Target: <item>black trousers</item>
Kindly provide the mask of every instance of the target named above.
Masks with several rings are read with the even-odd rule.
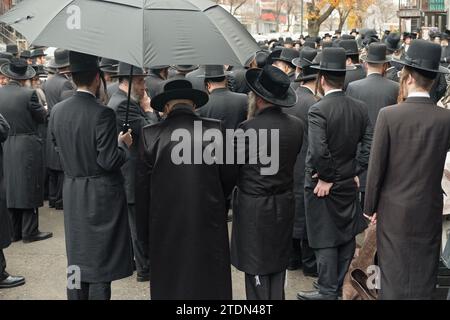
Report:
[[[13,238],[17,238],[17,239],[30,237],[36,235],[39,231],[38,227],[39,225],[39,217],[37,209],[8,209],[10,213],[13,229]]]
[[[81,288],[77,289],[67,289],[67,294],[68,300],[111,300],[111,282],[103,283],[91,283],[81,282]]]
[[[247,300],[285,300],[285,291],[284,289],[286,276],[286,272],[284,270],[283,272],[260,276],[245,274],[245,283]]]
[[[136,209],[134,204],[128,204],[128,214],[130,230],[132,241],[132,246],[136,264],[136,269],[138,274],[145,273],[149,273],[149,264],[148,249],[146,243],[146,241],[138,238],[136,224]]]
[[[324,295],[329,295],[337,298],[339,292],[342,288],[344,279],[354,255],[356,247],[356,242],[354,238],[352,241],[338,247],[319,249],[315,250],[318,265],[318,269],[319,279],[318,277],[319,292]]]
[[[361,207],[364,213],[364,209],[365,195],[365,190],[364,192],[360,192],[360,199]]]
[[[49,188],[48,197],[50,206],[58,208],[62,208],[63,206],[63,200],[62,196],[64,177],[64,172],[50,169],[48,169],[49,184]]]
[[[2,249],[0,249],[0,281],[5,279],[3,275],[6,270],[6,259],[5,257]]]
[[[317,266],[316,259],[314,251],[310,246],[307,238],[303,239],[297,239],[293,238],[293,244],[291,250],[290,257],[290,261],[301,262],[302,267],[304,272],[309,273],[317,273]]]

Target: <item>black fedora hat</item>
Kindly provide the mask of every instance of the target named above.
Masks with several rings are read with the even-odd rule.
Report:
[[[12,58],[11,62],[3,64],[0,68],[0,72],[5,76],[13,80],[26,80],[30,79],[34,77],[36,73],[32,67],[27,64],[26,60],[18,58]]]
[[[339,41],[338,46],[344,49],[347,56],[358,55],[359,53],[358,46],[356,40],[353,40],[349,39],[347,40],[343,40]]]
[[[364,59],[365,62],[376,64],[382,64],[386,63],[390,61],[389,59],[386,59],[386,45],[382,43],[373,43],[369,45],[368,49],[368,53],[366,57]]]
[[[221,78],[226,77],[226,74],[224,70],[224,66],[222,65],[206,65],[205,67],[205,71],[204,75],[197,76],[203,78],[208,79]]]
[[[355,40],[355,36],[351,35],[345,34],[341,36],[341,39],[344,40]]]
[[[106,58],[101,58],[100,63],[100,69],[105,72],[114,74],[118,72],[118,69],[119,63],[117,60]]]
[[[303,68],[305,67],[313,64],[313,62],[312,62],[317,55],[317,50],[309,47],[305,47],[305,48],[301,50],[299,58],[297,58],[293,59],[292,64],[293,64],[297,67]]]
[[[6,47],[6,52],[10,53],[14,55],[18,54],[19,53],[18,48],[19,47],[15,44],[8,44]]]
[[[124,62],[120,62],[119,65],[117,73],[112,76],[112,78],[127,77],[129,77],[131,72],[131,64],[126,63]],[[133,66],[133,77],[143,76],[147,76],[148,74],[141,68],[137,66]]]
[[[173,68],[180,72],[190,72],[198,69],[199,67],[199,65],[174,65]]]
[[[10,61],[13,57],[14,56],[10,53],[6,52],[0,52],[0,58],[6,59]]]
[[[35,58],[40,57],[47,56],[42,48],[40,48],[33,50],[31,53],[31,58]]]
[[[64,49],[56,49],[54,53],[54,60],[53,60],[49,63],[49,67],[54,69],[58,69],[65,68],[70,66],[69,57],[69,51]]]
[[[267,63],[270,52],[263,50],[256,52],[256,58],[257,67],[260,68],[264,67]]]
[[[317,79],[318,74],[319,70],[314,68],[311,68],[311,66],[307,66],[302,69],[302,73],[299,75],[295,81],[296,82],[302,82],[309,81]]]
[[[185,99],[193,101],[197,108],[201,107],[207,103],[209,99],[208,95],[204,91],[193,89],[192,84],[190,81],[183,79],[177,79],[175,80],[167,81],[164,86],[163,92],[157,95],[151,100],[151,104],[152,108],[158,111],[162,112],[167,102],[174,100],[181,99]]]
[[[384,42],[386,44],[386,48],[389,53],[392,53],[396,51],[401,49],[400,36],[398,33],[390,33],[386,38]]]
[[[6,63],[9,63],[10,61],[10,59],[2,58],[0,56],[0,66]]]
[[[20,58],[27,59],[31,59],[31,52],[28,50],[23,50],[20,54]]]
[[[32,66],[36,73],[35,76],[38,76],[47,74],[43,65],[32,65]]]
[[[320,64],[311,66],[312,68],[324,71],[339,72],[344,72],[356,69],[356,67],[351,67],[346,65],[347,56],[344,48],[338,47],[334,47],[330,48],[326,48],[322,51]]]
[[[269,58],[270,63],[272,63],[276,61],[281,61],[287,63],[291,66],[293,67],[295,66],[291,63],[294,59],[299,57],[299,51],[295,49],[291,48],[284,48],[281,50],[276,50],[274,51],[270,54],[268,60]]]
[[[442,49],[440,45],[435,43],[420,39],[416,40],[413,40],[404,58],[400,60],[394,59],[391,61],[397,62],[405,66],[408,66],[412,68],[428,72],[443,73],[447,74],[450,73],[449,69],[440,66],[441,54]]]
[[[291,107],[295,105],[297,101],[297,97],[295,91],[292,89],[289,77],[282,71],[271,65],[267,65],[262,69],[257,69],[257,68],[248,70],[245,75],[246,81],[249,87],[254,93],[268,102],[281,107]]]
[[[99,58],[96,56],[91,55],[77,52],[73,51],[70,51],[69,56],[70,68],[70,72],[75,73],[79,72],[98,71],[100,70],[99,63]]]

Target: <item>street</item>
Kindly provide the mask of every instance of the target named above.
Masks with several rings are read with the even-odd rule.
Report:
[[[63,212],[48,208],[47,202],[45,207],[40,209],[40,229],[53,232],[55,236],[48,240],[27,244],[20,242],[14,243],[8,248],[4,250],[8,265],[7,270],[13,275],[23,275],[26,279],[26,285],[19,287],[0,291],[0,300],[66,300],[66,261],[63,220]],[[149,300],[149,283],[137,283],[135,273],[134,276],[112,283],[112,300]],[[293,272],[288,272],[286,287],[286,299],[295,301],[298,290],[308,290],[312,289],[313,278],[304,277],[301,269]],[[232,267],[233,289],[233,298],[239,300],[245,299],[244,275]]]

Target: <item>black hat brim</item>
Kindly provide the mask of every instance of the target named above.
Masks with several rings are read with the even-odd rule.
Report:
[[[291,86],[290,86],[283,99],[275,97],[262,86],[257,80],[259,76],[263,71],[260,69],[254,68],[256,69],[251,69],[247,71],[245,75],[246,81],[249,87],[255,94],[264,99],[264,100],[277,106],[288,108],[294,106],[297,102],[297,96],[295,92]]]
[[[119,73],[112,75],[111,78],[130,77],[130,76],[129,72],[128,74],[120,74]],[[141,73],[137,74],[133,73],[132,77],[146,77],[149,75],[146,73]]]
[[[450,70],[440,65],[438,70],[434,69],[426,68],[408,63],[407,61],[393,58],[391,61],[394,62],[398,63],[404,66],[408,66],[412,68],[429,72],[439,73],[446,74],[450,74]]]
[[[11,71],[10,67],[10,63],[5,63],[7,64],[3,64],[0,68],[0,72],[5,76],[8,78],[15,80],[28,80],[34,78],[36,74],[36,72],[31,66],[27,66],[27,70],[24,75],[20,75],[15,73]]]
[[[305,81],[316,80],[318,76],[318,74],[310,74],[312,75],[302,76],[301,75],[294,81],[297,82],[301,82]]]
[[[377,64],[383,64],[387,63],[391,61],[390,59],[380,60],[370,60],[366,58],[362,58],[363,61],[368,63]]]
[[[49,63],[48,67],[55,69],[59,69],[63,68],[70,67],[70,62],[69,62],[62,64],[58,64],[53,60]]]
[[[197,108],[204,106],[208,102],[209,98],[208,94],[203,91],[194,89],[178,89],[176,90],[172,90],[165,92],[161,93],[153,98],[152,97],[151,103],[151,107],[159,112],[163,112],[165,107],[166,103],[172,100],[183,99],[189,100],[193,101]]]
[[[323,71],[338,72],[343,72],[352,71],[358,69],[354,66],[348,66],[344,69],[325,68],[323,68],[319,65],[312,65],[311,68]]]
[[[305,60],[307,59],[298,58],[294,58],[291,63],[295,66],[301,68],[302,68],[313,65],[312,64],[312,62]]]

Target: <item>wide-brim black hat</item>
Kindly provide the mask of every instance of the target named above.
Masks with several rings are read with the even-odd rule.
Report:
[[[318,51],[309,47],[306,47],[302,49],[300,53],[300,57],[292,60],[292,64],[297,67],[303,68],[309,66],[313,64],[312,62],[317,55]]]
[[[331,48],[326,48],[322,51],[320,64],[311,66],[311,68],[323,71],[338,72],[344,72],[354,70],[357,68],[354,66],[347,66],[346,63],[347,58],[346,53],[344,48],[338,47],[333,47]]]
[[[70,66],[69,55],[69,51],[64,49],[56,49],[54,53],[54,59],[49,63],[49,67],[51,68],[58,69],[65,68]]]
[[[406,66],[416,69],[429,72],[449,74],[450,70],[444,67],[440,66],[441,52],[441,46],[438,44],[430,42],[425,40],[420,39],[418,40],[413,40],[408,50],[403,59],[397,59],[393,58],[392,61],[400,64]]]
[[[309,81],[317,79],[319,70],[310,67],[317,64],[313,64],[303,68],[302,72],[297,78],[295,81],[296,82],[302,82]]]
[[[197,108],[198,108],[204,105],[209,101],[209,97],[207,93],[201,90],[193,89],[190,81],[183,79],[177,79],[166,82],[163,89],[163,92],[159,94],[152,98],[151,103],[151,107],[159,112],[163,112],[166,104],[170,101],[175,100],[182,99],[189,100],[193,101]]]
[[[119,63],[117,60],[106,58],[101,58],[100,63],[100,68],[103,72],[115,74],[119,71],[118,70]]]
[[[24,59],[12,59],[12,61],[8,63],[3,64],[0,68],[0,72],[5,76],[13,80],[25,80],[32,79],[36,73],[34,69],[30,66],[27,63]]]
[[[72,50],[69,54],[70,68],[70,72],[72,73],[85,72],[96,71],[100,71],[99,62],[99,58],[96,56],[82,53],[73,51]]]
[[[204,67],[205,73],[196,77],[200,78],[209,79],[213,79],[222,78],[227,76],[227,73],[226,73],[223,65],[207,65]]]
[[[130,77],[131,69],[131,64],[120,62],[119,65],[118,69],[117,74],[112,75],[111,78],[128,77]],[[133,77],[135,77],[148,76],[148,74],[141,68],[137,66],[133,66]]]
[[[174,65],[173,68],[178,71],[181,72],[190,72],[198,69],[199,67],[199,65]]]
[[[32,58],[31,53],[29,50],[25,50],[20,53],[20,58],[26,59],[30,59]]]
[[[400,35],[396,33],[391,33],[385,38],[384,42],[386,45],[388,53],[389,52],[394,52],[399,50],[402,48],[402,44],[400,42]]]
[[[391,60],[386,58],[387,48],[385,44],[381,43],[373,43],[369,45],[368,50],[367,56],[363,58],[364,61],[369,63],[376,64],[383,64],[388,62]]]
[[[31,53],[31,58],[35,58],[40,57],[47,56],[47,54],[45,54],[44,50],[39,48],[40,49],[34,49]]]
[[[290,84],[289,77],[283,72],[277,68],[267,64],[263,69],[254,68],[247,71],[245,75],[246,81],[251,91],[268,102],[281,107],[293,107],[297,102],[297,96]]]

